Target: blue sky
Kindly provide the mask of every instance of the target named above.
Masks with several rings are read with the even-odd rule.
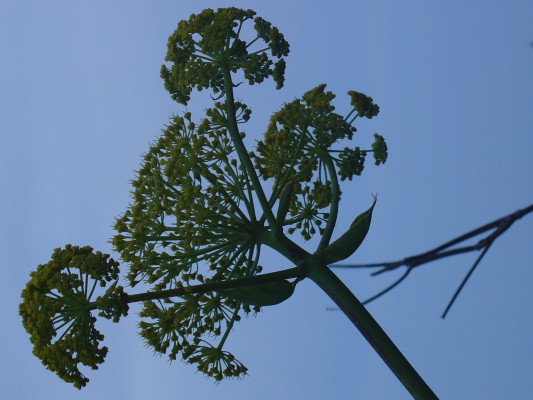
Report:
[[[213,384],[190,367],[154,356],[137,335],[135,312],[119,324],[99,323],[111,352],[99,371],[89,372],[90,384],[80,392],[59,379],[36,360],[16,310],[29,272],[48,260],[53,249],[66,243],[89,245],[109,253],[113,221],[129,204],[129,182],[149,144],[158,136],[171,114],[185,109],[170,99],[159,77],[168,38],[179,20],[208,7],[236,6],[251,8],[280,28],[291,45],[284,90],[275,91],[272,81],[257,87],[239,87],[238,95],[253,108],[248,142],[259,138],[271,112],[323,81],[338,95],[338,111],[347,105],[346,90],[363,91],[381,106],[380,116],[359,126],[359,142],[367,146],[376,130],[387,138],[390,157],[384,167],[368,167],[363,176],[344,186],[339,232],[371,202],[373,192],[379,195],[370,233],[360,250],[350,259],[355,263],[388,260],[415,254],[533,202],[533,47],[533,4],[529,1],[497,2],[475,1],[267,1],[24,1],[0,2],[0,84],[1,168],[0,225],[3,308],[0,350],[0,397],[7,399],[171,398],[218,399],[408,399],[408,394],[342,313],[325,311],[333,303],[310,282],[303,282],[290,300],[240,324],[231,335],[229,347],[250,369],[246,379]],[[527,399],[533,394],[533,290],[532,215],[518,222],[494,244],[444,322],[439,316],[476,255],[456,257],[423,267],[394,291],[368,308],[440,398]],[[362,300],[386,285],[394,277],[370,278],[366,272],[343,271],[338,274]],[[199,116],[209,97],[201,93],[187,108]],[[280,257],[270,256],[271,266],[288,267]]]

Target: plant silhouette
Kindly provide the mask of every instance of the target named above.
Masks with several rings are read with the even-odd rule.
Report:
[[[384,138],[376,132],[370,149],[349,144],[356,136],[356,120],[375,117],[380,110],[371,97],[350,89],[345,103],[352,105],[346,116],[335,112],[334,95],[322,83],[272,114],[264,135],[252,151],[245,146],[245,126],[253,112],[243,101],[234,99],[236,88],[243,82],[253,85],[272,79],[278,89],[283,87],[289,44],[279,30],[250,10],[224,8],[216,10],[207,9],[180,22],[168,42],[168,51],[160,73],[166,88],[176,102],[186,106],[194,90],[209,90],[214,103],[198,121],[188,112],[173,116],[160,137],[150,146],[132,183],[132,203],[117,220],[112,245],[129,271],[125,274],[131,288],[142,282],[150,288],[144,293],[126,293],[119,283],[119,263],[90,247],[67,246],[55,250],[49,263],[38,266],[23,292],[20,313],[37,357],[61,378],[80,389],[89,381],[79,367],[99,368],[107,352],[102,335],[95,327],[96,315],[117,321],[128,312],[128,303],[143,302],[139,334],[155,352],[196,366],[198,370],[217,380],[245,375],[248,368],[224,347],[228,336],[242,317],[260,312],[262,307],[278,304],[291,297],[302,279],[311,279],[327,294],[356,326],[415,398],[437,398],[351,291],[331,272],[329,265],[352,256],[368,233],[376,200],[357,217],[345,233],[334,233],[341,196],[341,183],[362,173],[369,154],[377,166],[387,160],[387,148]],[[264,245],[286,257],[291,268],[262,274],[261,251]],[[318,247],[307,250],[290,238],[298,233],[305,242],[318,235]]]

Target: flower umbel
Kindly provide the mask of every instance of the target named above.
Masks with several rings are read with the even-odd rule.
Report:
[[[335,150],[334,145],[342,141],[352,140],[357,130],[353,123],[356,118],[361,117],[371,118],[378,114],[379,108],[370,97],[355,91],[348,91],[353,109],[345,118],[336,112],[332,102],[336,96],[331,92],[326,90],[326,84],[321,84],[306,92],[301,98],[286,104],[272,116],[263,140],[258,142],[255,158],[256,167],[265,180],[274,178],[278,196],[289,181],[293,184],[292,196],[289,202],[289,213],[280,224],[287,227],[289,235],[298,230],[307,241],[317,232],[323,233],[323,225],[329,217],[327,210],[331,203],[339,201],[340,189],[333,197],[331,188],[339,185],[331,183],[336,180],[337,172],[342,180],[349,179],[362,173],[367,152],[373,151],[377,165],[386,161],[386,145],[382,136],[375,134],[375,142],[371,150],[361,150],[358,146],[353,149]]]
[[[199,126],[192,122],[190,113],[186,113],[183,117],[175,116],[162,135],[152,146],[144,158],[144,162],[133,184],[133,203],[117,221],[115,227],[118,233],[112,241],[124,260],[130,263],[129,279],[133,287],[140,278],[149,284],[156,284],[155,289],[169,289],[189,284],[206,282],[210,280],[233,279],[257,273],[257,265],[246,263],[258,249],[256,234],[263,227],[256,222],[252,193],[246,174],[235,157],[234,148],[224,127],[223,116],[212,109],[207,112],[217,117],[204,119]]]
[[[176,30],[168,39],[168,50],[165,60],[172,63],[171,67],[162,66],[161,75],[165,83],[165,87],[176,101],[186,105],[190,98],[190,94],[193,88],[200,90],[210,88],[216,93],[223,91],[223,68],[228,68],[232,73],[242,69],[245,79],[251,84],[260,83],[270,76],[274,78],[278,89],[283,86],[285,66],[284,56],[289,54],[289,45],[277,28],[272,26],[271,23],[259,17],[254,18],[256,13],[252,10],[246,10],[230,7],[215,10],[207,9],[198,14],[194,14],[187,20],[180,21]],[[241,39],[240,34],[245,23],[250,20],[254,22],[255,37],[250,37],[248,41]],[[264,47],[259,44],[264,43]]]
[[[165,290],[212,282],[219,282],[256,275],[262,270],[258,263],[261,244],[258,237],[266,228],[256,219],[252,189],[245,169],[241,167],[226,128],[227,122],[224,108],[217,102],[214,108],[206,110],[207,117],[198,125],[192,122],[190,113],[174,117],[161,136],[150,148],[133,184],[133,203],[117,221],[115,227],[118,232],[113,241],[115,248],[130,265],[128,277],[132,286],[141,280],[153,287],[152,291]],[[234,358],[228,363],[228,353],[221,350],[227,335],[241,315],[250,313],[252,309],[216,292],[208,292],[201,294],[184,294],[181,298],[145,302],[141,315],[141,335],[156,353],[165,354],[172,360],[179,354],[185,362],[203,362],[202,372],[216,378],[223,376],[229,377],[246,372]],[[214,357],[197,358],[214,346],[209,343],[215,339],[222,358],[206,369],[204,363]],[[236,108],[241,111],[239,119],[246,122],[249,112],[245,105],[239,103]]]
[[[118,263],[105,254],[94,252],[92,248],[67,245],[63,250],[59,248],[54,251],[49,262],[38,266],[37,270],[31,273],[31,278],[22,292],[23,301],[18,308],[25,328],[33,345],[33,352],[47,368],[53,371],[61,378],[79,388],[85,386],[89,379],[77,368],[82,365],[95,369],[103,362],[108,350],[105,346],[99,347],[104,337],[94,326],[96,319],[91,313],[98,303],[107,305],[100,315],[118,321],[120,315],[127,315],[127,306],[121,286],[112,285],[94,304],[91,300],[98,286],[103,287],[111,281],[117,281],[119,272]]]

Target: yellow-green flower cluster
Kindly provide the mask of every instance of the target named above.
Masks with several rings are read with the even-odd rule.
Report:
[[[334,112],[332,101],[335,97],[333,93],[325,90],[326,85],[322,84],[303,94],[302,98],[286,104],[272,116],[263,140],[258,143],[255,164],[264,179],[274,178],[280,187],[290,181],[293,186],[292,196],[287,217],[282,223],[287,226],[289,234],[298,229],[306,240],[312,237],[329,215],[323,210],[331,204],[331,184],[329,176],[332,172],[327,163],[330,158],[329,153],[331,146],[340,139],[352,139],[355,129],[342,116]]]
[[[118,263],[105,254],[93,251],[90,246],[80,247],[68,245],[63,249],[59,248],[54,251],[49,262],[38,266],[37,270],[31,273],[31,278],[22,292],[23,301],[18,308],[25,328],[33,345],[33,352],[47,368],[53,371],[63,380],[73,383],[75,387],[80,388],[86,385],[88,379],[79,369],[80,364],[95,370],[103,362],[108,350],[105,346],[99,347],[104,337],[94,326],[96,319],[90,312],[97,306],[90,301],[98,287],[103,287],[112,280],[116,282],[95,302],[106,306],[99,314],[115,321],[122,315],[126,315],[127,307],[121,287],[115,287],[119,272]]]
[[[207,118],[198,126],[192,121],[189,112],[182,117],[175,116],[156,143],[152,145],[137,176],[133,181],[133,202],[129,208],[117,221],[115,227],[118,232],[113,241],[115,247],[121,254],[123,260],[130,263],[129,279],[133,286],[140,278],[149,283],[156,283],[155,289],[165,289],[195,282],[201,283],[215,271],[218,278],[247,274],[241,263],[237,267],[233,263],[257,244],[250,229],[250,222],[255,218],[253,200],[247,176],[234,155],[234,148],[224,127],[223,107],[216,107],[207,113],[217,117]]]
[[[353,149],[347,147],[340,151],[338,157],[333,158],[338,166],[338,173],[342,180],[348,179],[352,180],[353,176],[358,176],[362,173],[366,159],[366,155],[370,152],[373,154],[375,165],[379,165],[385,163],[388,155],[386,142],[382,136],[374,132],[374,141],[371,147],[371,150],[363,150],[357,146]]]
[[[253,190],[245,170],[239,163],[227,130],[227,118],[223,104],[215,103],[214,107],[206,112],[207,117],[198,125],[192,121],[190,113],[174,117],[161,136],[150,148],[133,184],[133,202],[126,212],[118,218],[115,227],[118,233],[112,241],[123,260],[130,264],[128,276],[133,287],[140,280],[152,285],[152,291],[187,287],[192,285],[240,278],[257,274],[262,268],[258,265],[260,244],[258,236],[265,228],[255,217]],[[187,294],[180,299],[164,302],[146,301],[142,312],[141,335],[156,352],[167,354],[173,360],[179,352],[185,361],[190,362],[191,354],[203,354],[203,347],[209,346],[208,340],[226,341],[216,337],[228,332],[240,313],[247,314],[252,310],[213,291],[199,295]],[[238,122],[245,122],[249,117],[249,109],[242,103],[236,103]],[[237,361],[231,361],[232,371],[244,373]]]
[[[385,163],[388,155],[388,149],[385,141],[383,137],[375,132],[374,136],[375,140],[372,146],[372,150],[374,157],[375,161],[375,165],[379,165]]]
[[[369,119],[379,114],[379,106],[373,103],[373,98],[362,93],[355,91],[351,90],[347,92],[351,99],[351,105],[353,106],[359,117],[365,117]]]
[[[376,134],[372,150],[361,150],[358,146],[353,149],[336,150],[331,147],[343,139],[351,140],[356,130],[353,121],[358,117],[371,118],[379,113],[379,108],[370,97],[355,91],[348,92],[353,110],[345,117],[334,112],[335,108],[332,103],[335,96],[332,92],[325,90],[326,84],[321,84],[304,94],[301,98],[286,104],[272,116],[263,140],[258,143],[255,158],[256,166],[264,179],[274,178],[277,188],[283,187],[287,182],[291,182],[293,189],[287,218],[280,223],[288,227],[288,234],[298,230],[307,241],[318,231],[322,232],[322,226],[329,216],[325,209],[330,206],[332,199],[332,183],[338,173],[341,180],[350,179],[362,172],[367,151],[373,151],[377,164],[386,162],[387,150],[384,138]]]
[[[267,21],[259,17],[254,18],[255,14],[254,10],[244,10],[231,7],[215,10],[207,9],[198,14],[194,14],[187,20],[180,21],[176,30],[169,38],[167,54],[165,60],[172,63],[170,67],[162,66],[161,75],[165,83],[165,87],[171,94],[173,99],[182,104],[187,104],[193,87],[199,90],[210,88],[216,93],[224,90],[224,70],[235,72],[242,69],[245,79],[251,84],[260,83],[271,75],[279,88],[283,87],[285,64],[283,57],[289,54],[289,46],[283,35]],[[246,41],[239,37],[245,23],[252,19],[254,23],[255,36]]]
[[[339,175],[342,180],[347,179],[351,180],[354,175],[359,176],[362,172],[364,168],[364,163],[366,158],[367,150],[362,150],[357,146],[353,149],[346,147],[339,154],[338,159]]]
[[[151,346],[157,354],[167,354],[170,360],[176,360],[179,354],[182,360],[190,364],[196,364],[199,371],[218,380],[224,378],[239,377],[246,373],[247,369],[231,353],[221,350],[234,322],[240,320],[239,311],[239,304],[212,292],[200,295],[193,295],[183,296],[182,301],[155,301],[145,302],[144,307],[140,315],[144,320],[140,322],[141,334],[147,344]],[[214,339],[220,341],[216,347],[211,344]]]

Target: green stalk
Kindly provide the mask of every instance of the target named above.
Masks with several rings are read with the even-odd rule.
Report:
[[[201,293],[213,290],[228,289],[236,287],[282,279],[308,276],[332,299],[352,322],[400,381],[415,399],[438,399],[436,395],[415,370],[388,336],[356,297],[332,271],[324,263],[312,256],[289,239],[285,235],[273,232],[277,226],[277,222],[259,180],[250,158],[240,135],[236,119],[233,91],[233,84],[229,68],[225,67],[223,71],[225,90],[226,111],[228,119],[228,129],[241,163],[244,167],[255,191],[271,230],[262,229],[260,241],[284,255],[299,266],[287,270],[224,282],[218,282],[157,292],[151,292],[128,296],[128,302],[139,301],[178,296],[190,293]],[[325,245],[331,236],[334,223],[328,223],[326,237],[322,239],[321,246]]]
[[[318,262],[314,259],[310,259],[308,267],[309,277],[333,300],[361,333],[403,385],[415,399],[427,400],[432,399],[439,399],[436,395],[412,366],[372,316],[355,296],[344,284],[325,264]]]
[[[131,295],[127,295],[127,303],[142,302],[144,301],[165,299],[175,297],[180,297],[185,295],[206,293],[207,292],[216,291],[257,284],[275,281],[282,279],[298,278],[302,276],[302,268],[297,267],[274,272],[242,278],[226,281],[212,282],[185,287],[149,292],[140,293]],[[96,302],[89,303],[89,310],[97,309]]]
[[[332,189],[331,194],[332,197],[328,220],[323,234],[317,250],[321,250],[328,246],[337,220],[338,212],[338,206],[340,199],[340,189],[336,171],[330,155],[326,152],[320,152],[319,156],[326,166],[327,169],[330,176]]]
[[[243,165],[250,179],[267,220],[272,229],[275,229],[276,225],[276,220],[259,180],[250,158],[240,135],[237,123],[233,91],[233,84],[230,71],[228,67],[222,67],[224,78],[225,95],[226,111],[228,119],[228,129],[232,140],[239,157],[240,161]]]

